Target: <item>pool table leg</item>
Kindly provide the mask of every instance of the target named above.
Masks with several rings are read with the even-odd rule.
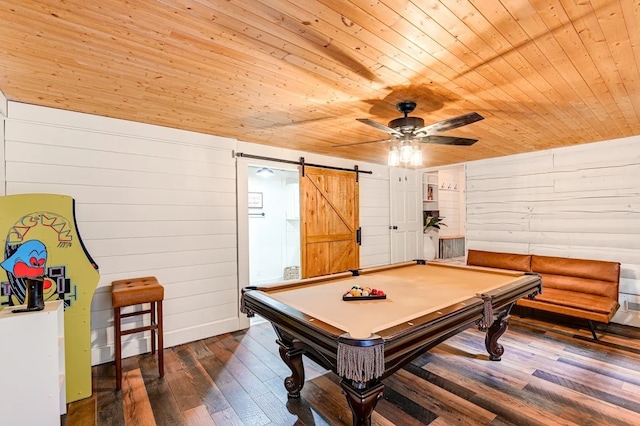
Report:
[[[496,341],[506,332],[510,318],[510,312],[515,303],[513,303],[508,306],[506,310],[498,315],[496,319],[487,331],[485,338],[485,345],[487,352],[488,350],[490,360],[495,361],[500,361],[501,357],[504,352],[504,347]]]
[[[302,357],[304,350],[295,348],[290,344],[278,338],[277,342],[279,346],[279,352],[282,359],[292,372],[292,375],[285,378],[284,385],[288,393],[288,398],[300,398],[300,393],[303,387],[305,379],[305,375]]]
[[[382,395],[384,387],[383,383],[378,383],[372,387],[362,390],[358,390],[351,386],[347,380],[343,379],[340,384],[352,412],[353,424],[355,426],[371,426],[371,415],[378,401]]]

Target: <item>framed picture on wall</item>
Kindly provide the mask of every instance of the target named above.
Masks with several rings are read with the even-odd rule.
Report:
[[[248,192],[248,207],[251,208],[262,209],[263,207],[263,193],[259,192]]]

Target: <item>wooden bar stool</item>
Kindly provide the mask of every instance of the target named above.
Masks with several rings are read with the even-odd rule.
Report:
[[[159,376],[164,377],[163,336],[163,323],[162,304],[164,296],[164,287],[160,285],[154,276],[120,280],[112,282],[112,304],[114,309],[115,343],[116,390],[121,389],[122,369],[121,338],[126,335],[151,330],[151,353],[156,354],[156,331],[157,333],[158,360]],[[121,331],[121,319],[150,313],[152,319],[149,325]],[[150,303],[149,309],[121,314],[121,307]]]

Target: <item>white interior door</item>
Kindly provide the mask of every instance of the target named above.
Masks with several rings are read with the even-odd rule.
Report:
[[[391,238],[391,264],[421,258],[423,240],[422,235],[421,190],[420,174],[415,170],[392,168],[390,172],[390,204],[391,210],[390,214],[391,220],[390,228]]]

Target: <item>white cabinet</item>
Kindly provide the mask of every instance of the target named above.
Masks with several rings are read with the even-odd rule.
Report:
[[[43,311],[20,313],[12,313],[12,310],[21,307],[6,307],[0,311],[0,364],[2,368],[2,379],[0,383],[0,423],[8,425],[60,425],[60,415],[66,413],[65,367],[64,350],[64,310],[62,301],[46,302]]]

